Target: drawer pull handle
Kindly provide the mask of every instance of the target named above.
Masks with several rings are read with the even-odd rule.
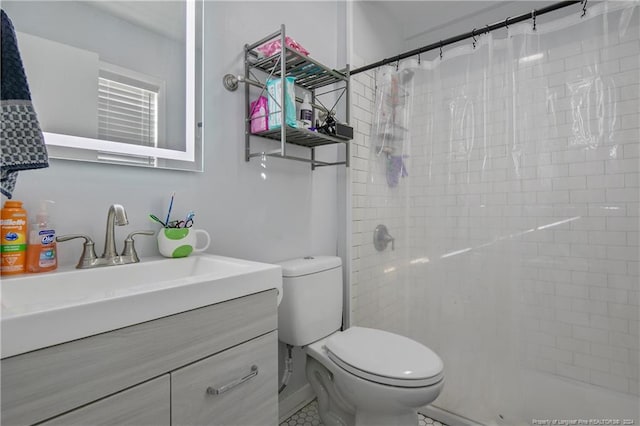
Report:
[[[250,373],[243,377],[237,379],[225,385],[218,388],[208,387],[206,393],[210,395],[219,395],[224,393],[244,383],[258,375],[258,368],[256,365],[252,365]]]

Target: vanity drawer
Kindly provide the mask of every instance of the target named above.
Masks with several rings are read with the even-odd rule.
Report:
[[[144,383],[55,418],[38,426],[116,426],[170,426],[170,382],[168,374]]]
[[[2,412],[1,424],[5,426],[31,424],[48,419],[156,377],[274,330],[277,326],[276,289],[244,297],[143,323],[1,360]]]
[[[278,395],[276,391],[278,385],[277,370],[277,333],[274,331],[171,373],[172,419],[172,426],[201,425],[228,426],[261,426],[278,425]]]

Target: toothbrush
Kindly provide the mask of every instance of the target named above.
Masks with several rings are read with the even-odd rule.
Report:
[[[164,227],[166,228],[168,226],[153,214],[150,214],[149,217],[151,220],[160,224]]]
[[[166,219],[165,223],[168,225],[173,204],[174,200],[175,192],[173,192],[171,196],[170,202]],[[166,228],[166,225],[165,226]]]

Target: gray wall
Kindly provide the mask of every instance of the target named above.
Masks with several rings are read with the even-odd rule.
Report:
[[[277,30],[285,22],[289,34],[309,50],[314,58],[336,69],[344,65],[344,38],[338,38],[338,22],[345,19],[334,2],[205,2],[205,108],[204,173],[191,173],[54,160],[49,168],[20,173],[13,199],[25,201],[27,210],[35,214],[40,199],[50,199],[56,202],[53,216],[57,223],[58,234],[85,233],[96,239],[97,251],[101,253],[107,210],[110,204],[119,203],[126,207],[130,224],[116,232],[119,248],[128,231],[155,228],[147,217],[150,212],[161,217],[165,214],[171,192],[176,191],[174,210],[176,217],[195,209],[197,227],[206,229],[212,236],[211,253],[268,262],[312,254],[337,254],[337,187],[345,184],[343,178],[339,180],[337,167],[325,167],[312,172],[308,164],[269,158],[264,169],[257,160],[244,162],[244,104],[242,91],[228,92],[222,87],[222,76],[227,73],[241,74],[243,67],[242,56],[243,46]],[[59,258],[62,267],[72,267],[80,256],[81,243],[74,241],[59,245]],[[140,237],[136,245],[141,258],[159,254],[153,238]],[[287,392],[292,392],[306,384],[299,356],[296,362],[297,371]],[[328,148],[322,159],[336,159],[336,149]],[[306,156],[308,150],[301,148],[292,152]],[[317,22],[322,24],[319,32]]]
[[[209,252],[269,262],[314,253],[334,254],[336,250],[336,167],[322,168],[312,173],[308,164],[274,159],[267,160],[265,170],[258,161],[244,162],[243,97],[241,91],[229,92],[222,88],[222,76],[229,72],[239,74],[243,68],[241,54],[244,43],[256,40],[278,28],[281,21],[288,25],[288,32],[308,49],[315,58],[331,65],[336,64],[336,38],[337,6],[333,3],[279,3],[265,2],[235,4],[231,2],[207,2],[205,11],[207,20],[205,54],[205,106],[204,173],[190,173],[54,160],[49,168],[21,173],[13,198],[24,201],[28,210],[34,213],[40,199],[50,199],[56,202],[53,214],[59,234],[83,232],[93,236],[98,246],[102,244],[107,208],[112,203],[123,203],[129,215],[130,225],[116,231],[119,242],[130,230],[154,227],[147,217],[148,213],[165,214],[171,192],[176,191],[174,210],[176,216],[195,209],[197,226],[210,231],[213,241]],[[80,244],[61,243],[59,252],[61,265],[73,265],[80,253]],[[327,30],[322,35],[311,31],[297,17],[310,13],[325,23]],[[152,239],[140,238],[140,254],[144,257],[158,254]],[[328,157],[335,157],[335,151],[329,151]],[[306,155],[307,151],[300,148],[299,154]]]

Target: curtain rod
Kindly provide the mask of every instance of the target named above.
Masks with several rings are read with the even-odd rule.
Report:
[[[535,9],[530,12],[513,17],[509,17],[502,21],[462,34],[406,52],[396,56],[389,58],[352,70],[349,75],[353,75],[408,58],[432,50],[466,39],[481,35],[517,23],[534,18],[534,29],[535,27],[535,17],[572,5],[584,2],[583,13],[586,7],[586,1],[575,0],[573,1],[564,1],[552,4],[546,7],[539,9]]]

